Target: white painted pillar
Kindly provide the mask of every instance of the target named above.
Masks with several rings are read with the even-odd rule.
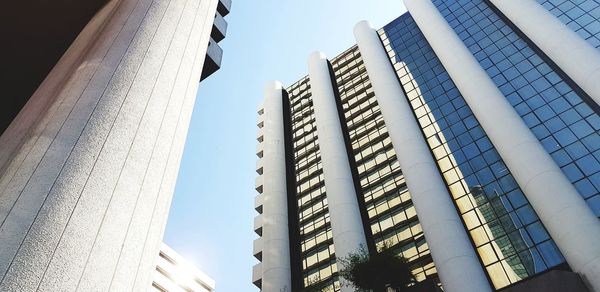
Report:
[[[110,0],[93,18],[50,73],[0,140],[0,291],[142,291],[148,289],[161,241],[205,56],[218,0]]]
[[[600,50],[595,48],[578,34],[563,23],[535,0],[490,0],[493,4],[567,74],[594,100],[596,104],[600,105]]]
[[[471,243],[444,181],[441,176],[413,112],[401,87],[394,69],[377,33],[367,21],[361,21],[354,27],[354,34],[356,39],[387,128],[415,207],[416,211],[440,278],[445,291],[454,292],[476,292],[491,291],[489,283]]]
[[[332,81],[326,57],[321,51],[310,54],[308,61],[309,75],[321,158],[323,166],[324,178],[336,257],[341,258],[347,257],[349,253],[358,251],[361,246],[367,247],[359,206],[343,135],[337,108]],[[342,287],[342,291],[355,291],[350,287]]]
[[[600,290],[600,222],[585,202],[515,111],[487,74],[430,0],[404,0],[405,5],[460,91],[540,218],[572,268],[583,276],[584,280],[596,291]]]
[[[264,92],[265,97],[264,104],[264,142],[263,161],[263,214],[263,226],[262,241],[263,245],[262,256],[262,291],[283,291],[287,286],[287,291],[291,291],[291,275],[289,241],[287,192],[286,181],[286,170],[283,105],[283,85],[277,81],[267,83]]]

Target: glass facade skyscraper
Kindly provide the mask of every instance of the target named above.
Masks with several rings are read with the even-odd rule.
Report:
[[[490,278],[497,282],[497,286],[502,287],[557,265],[564,261],[540,221],[538,217],[483,129],[409,14],[405,14],[379,31],[384,43],[390,43],[386,47],[408,98],[452,196],[488,272],[496,275]]]
[[[591,45],[597,48],[600,48],[600,3],[593,0],[536,0],[562,22],[570,28],[575,31],[583,38],[587,40]]]
[[[340,100],[349,140],[359,184],[373,244],[380,246],[390,242],[411,263],[413,272],[420,279],[424,279],[427,273],[435,277],[436,273],[402,174],[388,135],[364,66],[358,48],[354,46],[331,61],[332,66],[338,86]],[[292,85],[288,90],[291,105],[294,161],[296,169],[297,193],[300,227],[301,258],[304,284],[317,282],[332,289],[340,284],[336,273],[338,268],[335,260],[333,238],[329,217],[322,165],[311,98],[310,81],[308,77]]]
[[[480,0],[406,0],[409,11],[376,31],[377,45],[357,38],[358,44],[328,61],[330,81],[321,79],[312,73],[287,88],[270,88],[282,99],[280,113],[267,116],[272,107],[268,98],[259,110],[259,153],[256,208],[260,213],[254,227],[261,236],[255,243],[254,254],[261,262],[254,269],[253,282],[259,287],[272,282],[266,274],[264,265],[273,236],[265,233],[267,226],[288,225],[289,266],[280,261],[276,267],[291,274],[290,281],[279,288],[293,291],[310,285],[326,291],[350,291],[339,276],[340,260],[336,255],[336,228],[362,229],[371,254],[386,244],[406,260],[417,280],[437,283],[446,291],[469,288],[450,276],[452,268],[462,264],[443,262],[452,253],[440,248],[440,239],[427,230],[437,218],[433,208],[424,203],[438,198],[423,198],[420,190],[427,180],[412,173],[417,170],[398,149],[413,147],[412,141],[407,133],[396,131],[398,123],[415,124],[434,164],[435,176],[439,176],[447,191],[441,195],[451,198],[451,208],[462,224],[458,235],[445,237],[450,247],[463,231],[469,240],[461,242],[473,252],[477,269],[483,270],[484,290],[515,289],[533,276],[554,271],[575,272],[592,290],[597,288],[593,259],[583,265],[572,250],[584,251],[591,258],[600,256],[593,242],[600,231],[600,107],[589,92],[547,55],[543,46],[535,43],[519,27],[520,23],[506,15],[490,1]],[[492,94],[482,89],[490,86],[514,114],[510,122],[519,124],[527,133],[514,129],[514,139],[529,135],[537,149],[519,148],[515,151],[528,157],[547,157],[555,179],[567,183],[566,191],[556,192],[561,201],[539,199],[534,189],[544,172],[524,180],[532,171],[519,166],[507,150],[506,139],[498,139],[508,126],[488,122],[497,115],[492,111],[485,114],[475,109],[478,103],[486,103]],[[541,7],[597,51],[600,46],[600,7],[595,1],[525,0]],[[285,133],[278,138],[288,141],[278,149],[286,155],[287,223],[270,220],[273,211],[262,207],[272,194],[272,178],[263,173],[273,156],[266,155],[267,143],[272,143],[271,125],[284,123]],[[343,144],[346,153],[335,153],[348,161],[360,212],[328,206],[328,199],[336,189],[328,190],[327,176],[337,176],[323,166],[332,154],[321,155],[334,143]],[[315,109],[327,95],[322,83],[331,85],[342,135],[334,138],[318,127]],[[373,81],[387,74],[376,65],[393,68],[393,78],[400,88],[393,97],[404,99],[411,114],[395,120],[378,106],[390,93],[389,84]],[[447,49],[472,56],[458,72],[435,44],[434,37],[449,38],[461,44],[458,49],[449,44]],[[417,20],[426,12],[446,25],[442,36],[434,36]],[[561,204],[574,204],[581,210],[581,217],[557,221]],[[579,249],[561,235],[579,220],[583,223],[570,235],[585,234]],[[475,82],[480,82],[481,95],[474,96],[457,73],[461,70]],[[340,213],[361,218],[362,226],[349,226],[338,219]],[[381,48],[388,64],[374,62],[373,46]],[[470,72],[472,64],[479,72]],[[476,79],[485,72],[485,80]]]
[[[435,0],[434,2],[440,11],[508,100],[570,180],[577,188],[598,217],[600,214],[600,117],[566,81],[557,74],[544,58],[534,51],[529,44],[514,31],[483,1],[447,1]]]

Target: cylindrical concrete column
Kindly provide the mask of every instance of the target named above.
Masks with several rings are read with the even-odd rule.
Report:
[[[600,291],[600,224],[598,219],[542,146],[515,111],[430,0],[403,0],[406,6],[430,44],[496,148],[545,226],[572,268],[583,276],[590,286]]]
[[[160,245],[188,126],[201,74],[218,0],[113,0],[108,2],[81,33],[0,140],[2,171],[0,179],[0,291],[138,291],[148,289]]]
[[[325,55],[319,51],[310,55],[308,61],[309,75],[321,158],[323,166],[324,179],[333,236],[336,258],[348,257],[349,253],[358,251],[362,246],[367,247],[362,220],[353,179],[339,117],[328,62]],[[343,287],[341,291],[353,291],[352,287]]]
[[[574,31],[564,24],[536,1],[532,0],[490,0],[493,4],[567,74],[594,100],[596,104],[600,105],[600,51],[594,47]]]
[[[263,167],[263,194],[264,198],[263,205],[263,227],[262,240],[263,244],[262,259],[262,291],[269,291],[291,291],[291,284],[290,251],[289,246],[288,213],[286,178],[286,170],[283,105],[283,88],[280,82],[274,81],[267,84],[264,91],[265,98],[264,103],[264,136]]]
[[[411,108],[397,78],[395,71],[376,31],[365,20],[355,25],[354,34],[356,39],[388,131],[420,222],[440,278],[445,291],[467,292],[491,291],[488,281],[450,196]]]

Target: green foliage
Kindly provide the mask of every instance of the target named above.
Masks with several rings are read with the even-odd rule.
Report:
[[[410,270],[405,259],[396,255],[387,243],[378,253],[371,255],[364,246],[355,252],[349,254],[347,257],[340,260],[342,267],[339,274],[359,290],[372,290],[379,291],[387,288],[391,288],[398,292],[404,291],[408,285],[416,281]]]

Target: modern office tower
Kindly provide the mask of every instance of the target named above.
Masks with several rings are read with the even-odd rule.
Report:
[[[11,77],[2,81],[4,93],[0,103],[2,115],[9,123],[1,124],[0,152],[0,291],[141,291],[149,288],[166,221],[191,114],[199,82],[219,68],[222,52],[217,43],[224,37],[227,25],[223,18],[230,10],[230,0],[151,0],[49,1],[34,7],[27,1],[13,1],[2,6],[1,29],[11,28],[11,36],[2,48],[10,60],[0,71]]]
[[[213,292],[215,288],[215,281],[187,261],[179,254],[167,245],[162,243],[157,260],[155,270],[152,277],[152,283],[150,291],[157,292]]]
[[[418,282],[415,287],[432,283],[443,286],[444,291],[600,291],[600,116],[600,102],[597,98],[600,67],[600,5],[597,1],[475,0],[404,0],[408,12],[376,31],[365,21],[353,28],[357,44],[329,61],[321,52],[308,56],[308,75],[286,88],[278,82],[269,83],[265,89],[265,101],[258,109],[257,188],[255,230],[260,237],[254,241],[254,255],[260,262],[253,269],[253,283],[264,291],[297,291],[309,285],[325,291],[352,291],[338,275],[343,257],[362,245],[372,254],[386,244],[406,259]]]

